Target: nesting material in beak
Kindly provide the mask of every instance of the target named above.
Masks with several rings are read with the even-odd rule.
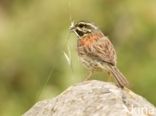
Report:
[[[69,28],[72,32],[75,28],[74,21],[72,21],[70,27]]]

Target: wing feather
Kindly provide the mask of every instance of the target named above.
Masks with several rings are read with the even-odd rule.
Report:
[[[115,65],[116,63],[116,53],[114,48],[112,44],[108,38],[104,37],[102,38],[101,38],[96,42],[92,45],[88,47],[85,47],[85,51],[88,56],[93,58],[94,59],[104,62],[106,62],[112,65]]]

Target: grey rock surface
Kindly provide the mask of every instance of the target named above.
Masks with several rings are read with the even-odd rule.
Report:
[[[93,80],[91,81],[85,81],[70,87],[62,93],[56,97],[52,99],[40,101],[37,103],[29,110],[23,115],[25,116],[156,116],[156,108],[144,98],[138,95],[126,88],[124,89],[119,88],[111,83]]]

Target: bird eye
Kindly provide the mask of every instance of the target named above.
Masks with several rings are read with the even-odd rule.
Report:
[[[85,26],[82,24],[80,24],[79,27],[82,28]]]

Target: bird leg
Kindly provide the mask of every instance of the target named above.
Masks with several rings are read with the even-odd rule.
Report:
[[[93,73],[93,72],[94,71],[90,70],[87,75],[85,79],[83,80],[86,81],[90,79]]]
[[[107,72],[108,74],[107,78],[106,76],[106,81],[112,81],[112,75],[110,71]]]

